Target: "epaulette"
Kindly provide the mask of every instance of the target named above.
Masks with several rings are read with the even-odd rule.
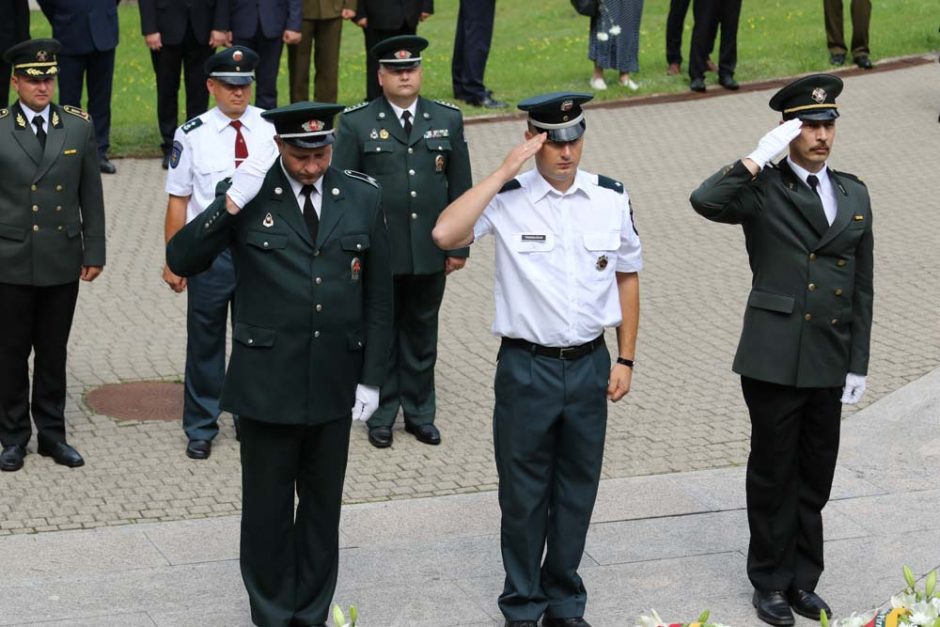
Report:
[[[0,120],[8,115],[9,115],[10,110],[6,108],[2,108],[1,110],[0,108]]]
[[[226,177],[218,182],[215,189],[215,193],[216,197],[226,194],[228,190],[232,184],[232,177]]]
[[[370,101],[364,101],[364,102],[354,105],[345,108],[342,113],[346,113],[358,110],[365,107],[370,104]]]
[[[624,191],[623,185],[621,182],[606,176],[598,174],[598,185],[605,188],[610,189],[618,193],[623,193]]]
[[[190,120],[185,123],[180,127],[184,134],[188,134],[188,133],[202,125],[204,123],[200,117],[197,117]]]
[[[351,170],[343,170],[344,174],[349,177],[363,181],[370,184],[376,188],[380,188],[378,181],[372,177],[366,174],[357,171]]]
[[[63,105],[62,109],[66,112],[82,119],[86,121],[90,121],[90,117],[88,113],[81,109],[77,107],[70,105]]]
[[[867,186],[862,179],[850,173],[840,171],[830,170],[839,177],[843,177],[856,182],[866,187]]]
[[[522,187],[520,182],[515,177],[502,186],[498,193],[502,193],[518,189]]]
[[[457,111],[461,111],[460,107],[455,104],[444,101],[438,100],[434,100],[434,102],[445,107],[453,109]]]

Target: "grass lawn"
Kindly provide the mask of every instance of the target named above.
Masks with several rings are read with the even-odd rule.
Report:
[[[587,58],[588,18],[577,15],[566,0],[500,0],[497,5],[495,32],[485,81],[496,97],[514,103],[536,93],[560,90],[588,91],[591,63]],[[735,77],[743,82],[829,69],[821,0],[750,0],[743,3],[738,39],[739,61]],[[156,123],[156,93],[149,53],[140,34],[138,7],[124,4],[120,7],[121,43],[118,48],[112,118],[112,156],[157,155],[159,141]],[[937,0],[882,0],[873,7],[870,41],[873,60],[939,50]],[[640,39],[640,72],[633,77],[642,86],[635,96],[688,90],[688,76],[670,77],[665,74],[664,33],[669,0],[645,0]],[[436,13],[418,28],[432,43],[425,53],[425,97],[450,100],[450,60],[458,0],[436,0]],[[344,27],[340,81],[340,101],[351,105],[363,98],[365,58],[361,30],[347,22]],[[597,93],[598,99],[609,100],[636,97],[616,83],[616,73],[608,72],[609,90]],[[42,13],[33,12],[31,32],[33,37],[48,37],[52,32]],[[287,105],[286,51],[279,80],[279,101]],[[683,42],[683,56],[687,58],[692,16],[689,10]],[[469,116],[490,112],[466,106],[464,112]],[[846,36],[850,38],[850,18],[846,7]]]

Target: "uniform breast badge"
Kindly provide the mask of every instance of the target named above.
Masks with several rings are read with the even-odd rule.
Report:
[[[262,225],[266,228],[271,228],[274,224],[274,222],[273,217],[271,213],[267,213],[265,217],[262,222]]]
[[[377,129],[373,128],[370,133],[370,139],[374,140],[378,139],[379,135]]]
[[[607,267],[608,263],[608,259],[606,255],[600,255],[597,260],[595,266],[598,271],[603,271]]]
[[[443,172],[445,165],[445,160],[444,156],[439,154],[435,158],[435,168],[436,172]]]
[[[361,262],[359,257],[353,257],[350,265],[351,275],[351,281],[358,281],[361,273]]]
[[[181,142],[177,140],[173,143],[170,156],[169,163],[170,167],[174,169],[178,167],[184,148]]]
[[[384,140],[389,138],[389,132],[385,129],[383,127],[379,133],[379,137]]]

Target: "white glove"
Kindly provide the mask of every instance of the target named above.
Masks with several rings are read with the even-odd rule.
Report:
[[[377,409],[379,404],[379,388],[358,383],[355,394],[355,402],[352,411],[352,419],[355,421],[367,421]]]
[[[789,146],[791,141],[799,135],[802,123],[801,119],[796,118],[780,124],[761,138],[756,149],[746,157],[756,163],[761,169],[778,154]]]
[[[840,403],[854,405],[860,401],[866,389],[866,377],[862,375],[847,373],[842,396]]]
[[[279,154],[276,146],[272,139],[270,147],[266,145],[264,150],[258,150],[251,154],[234,172],[232,176],[232,184],[227,193],[228,198],[240,209],[245,207],[257,195],[261,188],[268,171],[274,163]]]

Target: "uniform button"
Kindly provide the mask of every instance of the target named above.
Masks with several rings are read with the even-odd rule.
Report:
[[[363,345],[362,341],[357,341],[357,343],[358,347],[362,347]]]
[[[847,262],[845,260],[841,259],[839,260],[838,260],[836,265],[839,267],[843,267],[845,266]]]
[[[418,218],[417,213],[412,213],[411,215],[411,219],[414,220]]]
[[[409,175],[412,176],[416,175],[415,174],[415,170],[411,169],[409,171]]]
[[[37,185],[33,184],[32,186],[31,184],[31,191],[37,191],[38,188]]]
[[[56,206],[56,211],[60,211],[62,210],[62,206]]]
[[[809,258],[810,261],[812,261],[816,259],[816,257],[815,253],[810,253]]]
[[[33,228],[33,232],[41,230],[39,229],[41,228],[37,225],[34,225]]]
[[[322,281],[321,277],[316,277],[315,280],[315,284],[319,285],[320,283],[321,285]]]
[[[314,254],[315,257],[319,255],[320,253],[320,251],[315,249]]]
[[[381,152],[381,146],[377,146],[376,148],[376,152]]]
[[[810,283],[808,286],[808,290],[810,291],[814,291],[816,290],[816,286],[814,283]]]
[[[806,313],[804,317],[804,318],[806,321],[810,321],[812,319],[812,315],[810,313]]]
[[[317,312],[323,311],[322,310],[322,304],[317,304],[315,308]]]
[[[412,147],[409,147],[408,149],[408,153],[411,154],[413,154],[414,151]]]
[[[413,198],[417,196],[417,192],[414,190],[413,189],[410,193],[411,197],[413,197]]]
[[[838,289],[834,290],[834,294],[837,296],[841,296],[843,294],[843,290],[840,288],[836,288]]]
[[[263,241],[263,245],[266,249],[269,245],[269,244],[266,240],[264,243]]]
[[[315,331],[313,335],[314,335],[315,338],[318,338],[320,336],[320,332],[319,331]]]
[[[32,207],[32,211],[34,212],[38,212],[39,210],[39,209],[38,205],[33,205]]]
[[[833,325],[837,324],[838,320],[839,319],[832,319],[831,322],[832,326]]]
[[[64,227],[61,225],[60,224],[57,228],[57,230],[62,231]]]
[[[359,250],[363,249],[362,248],[362,245],[358,243],[356,245],[356,249]]]
[[[248,344],[253,344],[253,338],[249,338],[248,340]]]
[[[62,185],[56,185],[56,191],[62,191],[63,188]]]

